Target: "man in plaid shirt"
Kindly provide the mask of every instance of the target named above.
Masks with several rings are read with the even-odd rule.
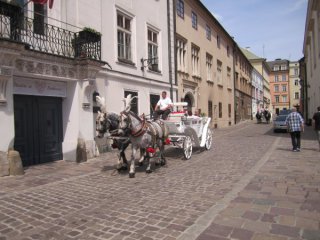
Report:
[[[296,108],[292,108],[292,112],[287,116],[286,120],[286,124],[290,133],[292,142],[293,150],[295,152],[300,151],[301,139],[301,132],[305,131],[304,130],[304,121],[300,114],[301,113],[298,113]]]

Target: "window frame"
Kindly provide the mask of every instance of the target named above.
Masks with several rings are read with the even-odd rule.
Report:
[[[176,9],[177,7],[176,11],[177,15],[183,19],[184,19],[184,1],[182,0],[178,0],[177,2]]]
[[[212,69],[213,61],[213,56],[208,53],[206,53],[206,65],[207,77],[207,81],[209,82],[213,82],[213,73]]]
[[[132,55],[132,34],[133,36],[132,28],[133,18],[122,12],[118,10],[117,11],[117,60],[121,62],[132,63],[133,56]],[[122,18],[122,25],[124,26],[119,26],[119,16],[123,17]],[[119,43],[119,33],[121,33],[123,42]],[[129,28],[130,29],[128,29],[126,24],[129,22],[130,23]],[[129,38],[129,42],[125,42],[128,40]],[[122,49],[122,55],[120,52]]]
[[[198,28],[198,24],[197,15],[193,10],[191,13],[191,17],[192,27],[197,30]]]
[[[148,69],[151,71],[160,72],[159,65],[158,63],[160,62],[159,55],[159,32],[150,27],[148,27],[147,30],[147,37],[148,47],[147,45],[148,53],[148,59],[151,59],[149,66],[148,64]],[[151,38],[149,38],[149,31],[151,34]],[[155,37],[156,39],[153,38]]]

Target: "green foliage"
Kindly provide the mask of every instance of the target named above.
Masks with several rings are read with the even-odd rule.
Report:
[[[81,30],[83,31],[90,32],[100,36],[102,36],[102,34],[94,29],[89,27],[85,27]]]

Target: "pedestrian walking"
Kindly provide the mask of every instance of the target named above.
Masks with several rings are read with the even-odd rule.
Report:
[[[301,132],[305,131],[304,130],[304,121],[300,114],[298,113],[296,108],[292,108],[292,112],[287,116],[286,120],[286,124],[288,128],[288,132],[290,133],[292,142],[292,147],[293,147],[292,151],[297,152],[299,152],[301,148]]]
[[[319,145],[319,152],[320,150],[320,106],[318,107],[317,108],[318,112],[314,113],[313,117],[314,123],[314,128],[317,134]]]

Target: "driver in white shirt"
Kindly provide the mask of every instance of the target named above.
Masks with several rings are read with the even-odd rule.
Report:
[[[171,109],[173,105],[171,100],[168,96],[167,98],[167,92],[165,91],[163,91],[161,95],[161,97],[155,107],[154,112],[154,116],[153,114],[154,120],[156,120],[158,119],[160,115],[162,115],[162,119],[165,120],[166,120],[168,116],[171,111]]]

